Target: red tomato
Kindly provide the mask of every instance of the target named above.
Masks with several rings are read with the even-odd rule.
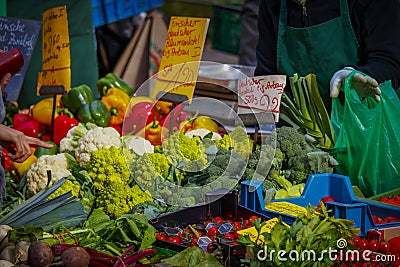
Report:
[[[225,220],[221,217],[218,216],[214,218],[214,222],[217,223],[222,224],[224,221]]]
[[[365,250],[369,249],[369,242],[365,239],[361,238],[363,239],[360,239],[357,243],[357,247],[361,249],[361,250]]]
[[[396,236],[398,237],[395,237],[389,240],[390,250],[393,253],[400,253],[400,236]]]
[[[167,238],[165,235],[159,232],[157,232],[156,235],[156,239],[161,240],[166,240]]]
[[[235,231],[234,233],[233,231],[234,238],[235,240],[239,238],[240,234],[239,233]]]
[[[256,221],[259,217],[255,215],[254,215],[250,217],[249,220],[251,222]]]
[[[381,224],[382,222],[382,218],[378,217],[379,216],[372,215],[373,221],[375,224]]]
[[[378,252],[380,247],[380,242],[374,239],[373,239],[369,241],[369,250],[370,250],[374,252]]]
[[[398,217],[394,216],[388,216],[384,218],[384,219],[386,223],[393,222],[400,222],[400,219]]]
[[[388,242],[384,241],[383,240],[380,244],[379,251],[380,253],[387,254],[390,250],[390,246]]]
[[[240,222],[235,222],[237,221],[233,222],[233,228],[237,231],[242,230],[242,226]]]
[[[207,236],[212,237],[217,236],[219,234],[218,229],[217,227],[212,227],[208,230],[207,235]]]
[[[335,202],[334,198],[330,196],[326,196],[322,198],[321,201],[325,203],[328,202]]]
[[[233,233],[228,232],[228,234],[227,232],[224,236],[224,238],[229,239],[235,239],[235,237]]]
[[[181,244],[181,239],[177,236],[169,236],[167,239],[167,241],[173,243],[177,244]]]
[[[198,238],[197,237],[193,237],[192,240],[192,244],[196,246],[197,246],[198,240]]]

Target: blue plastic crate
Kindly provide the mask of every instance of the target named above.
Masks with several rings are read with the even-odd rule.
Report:
[[[163,4],[163,0],[150,0],[150,6],[152,9],[155,8],[161,7]]]
[[[115,22],[119,20],[117,9],[117,6],[115,1],[112,1],[104,6],[105,10],[106,17],[106,21],[107,23],[111,23]]]
[[[102,6],[98,6],[96,7],[92,7],[92,14],[93,26],[96,28],[102,26],[106,24],[105,14]]]
[[[142,12],[145,12],[151,9],[150,2],[150,0],[134,0],[134,6],[136,14],[138,14]]]
[[[355,227],[360,228],[362,235],[366,235],[369,230],[377,228],[381,229],[400,226],[400,222],[394,222],[383,224],[374,224],[373,215],[379,217],[384,218],[388,216],[395,216],[400,218],[400,208],[386,206],[370,202],[366,200],[357,199],[354,195],[349,177],[335,174],[317,174],[309,176],[303,192],[301,196],[297,198],[290,198],[274,200],[272,202],[281,202],[283,201],[306,207],[309,203],[314,206],[318,205],[320,200],[325,196],[330,196],[334,198],[336,202],[330,202],[326,203],[327,209],[331,211],[331,215],[338,218],[345,218],[354,221]],[[294,216],[265,209],[262,181],[246,181],[241,183],[240,198],[240,205],[271,218],[281,216],[285,223],[292,224],[296,217]]]
[[[116,3],[116,7],[117,15],[119,19],[125,19],[133,16],[137,14],[136,10],[135,9],[135,0],[117,0]]]
[[[92,0],[92,12],[93,26],[96,28],[104,25],[110,22],[111,21],[115,21],[115,15],[114,0]]]

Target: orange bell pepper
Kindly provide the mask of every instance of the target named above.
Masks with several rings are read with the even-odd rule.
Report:
[[[153,121],[147,124],[146,127],[136,134],[138,136],[142,136],[147,140],[154,146],[161,145],[163,141],[167,136],[168,130],[167,128],[160,125],[160,123],[157,119],[156,113],[154,113],[153,116]]]
[[[107,108],[110,112],[111,113],[110,122],[111,125],[119,125],[123,123],[127,107],[128,107],[130,101],[130,97],[124,92],[117,88],[111,88],[107,90],[107,95],[102,97],[101,100],[106,106]]]
[[[169,114],[170,113],[173,106],[173,103],[164,101],[157,101],[156,103],[156,107],[159,109],[161,114],[164,115],[164,116]]]

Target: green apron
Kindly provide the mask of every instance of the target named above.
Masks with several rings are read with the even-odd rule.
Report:
[[[358,62],[358,42],[353,31],[351,24],[347,2],[346,0],[340,0],[340,17],[328,21],[323,23],[305,28],[294,28],[287,25],[287,16],[286,1],[292,0],[281,0],[281,7],[278,32],[277,57],[277,68],[279,73],[283,73],[290,77],[297,72],[301,76],[305,76],[310,73],[316,74],[319,89],[322,98],[326,106],[327,110],[331,111],[331,100],[329,94],[330,88],[329,83],[334,73],[346,65],[355,64]]]

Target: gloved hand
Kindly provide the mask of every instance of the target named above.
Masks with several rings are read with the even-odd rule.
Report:
[[[373,98],[379,102],[380,98],[381,91],[376,80],[371,77],[364,75],[360,73],[356,73],[353,77],[352,82],[352,88],[354,88],[359,96],[361,98],[369,96]],[[339,95],[340,90],[343,90],[344,81],[348,76],[354,69],[349,67],[343,69],[336,72],[332,77],[330,83],[330,95],[333,99]]]

